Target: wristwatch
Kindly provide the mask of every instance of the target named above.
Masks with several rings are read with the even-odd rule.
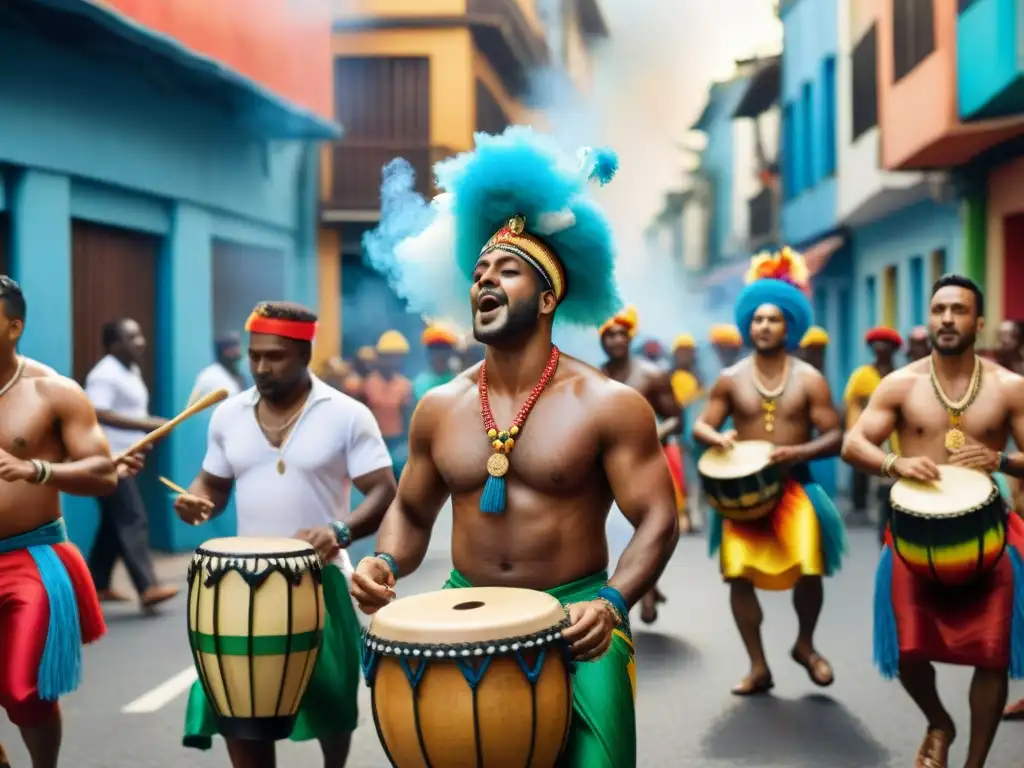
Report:
[[[346,548],[352,543],[352,536],[350,528],[345,522],[339,521],[333,521],[330,525],[335,535],[336,541],[341,548]]]

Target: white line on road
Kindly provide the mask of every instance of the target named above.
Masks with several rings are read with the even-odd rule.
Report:
[[[124,707],[121,712],[127,714],[146,714],[154,712],[162,708],[188,690],[197,679],[197,674],[194,667],[189,667],[144,694]]]

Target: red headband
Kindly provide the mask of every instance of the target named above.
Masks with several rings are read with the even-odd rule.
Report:
[[[865,340],[867,344],[872,344],[876,342],[887,342],[893,345],[898,349],[903,346],[903,340],[900,334],[892,328],[884,327],[876,327],[866,333]]]
[[[314,339],[317,328],[317,322],[310,322],[266,317],[254,314],[247,319],[245,330],[252,333],[258,333],[279,336],[296,340],[310,342]]]

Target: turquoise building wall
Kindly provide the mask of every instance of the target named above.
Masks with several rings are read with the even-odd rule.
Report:
[[[219,99],[213,90],[160,89],[133,67],[117,67],[83,58],[23,32],[0,28],[0,183],[0,210],[7,210],[11,227],[11,271],[25,291],[30,314],[21,350],[66,375],[72,374],[73,353],[72,328],[71,219],[78,219],[154,234],[163,239],[157,270],[158,299],[156,336],[158,395],[151,411],[171,417],[184,408],[198,372],[212,361],[215,311],[219,301],[245,307],[260,299],[285,299],[316,305],[317,145],[313,142],[269,139],[240,127],[228,98]],[[233,285],[220,285],[221,296],[214,295],[213,241],[277,250],[280,268],[261,278],[247,273],[242,296]],[[169,437],[154,457],[153,469],[187,486],[201,465],[208,415],[185,423]],[[184,550],[233,526],[230,519],[217,522],[221,530],[189,528],[175,518],[165,494],[149,487],[148,494],[152,544],[161,549]],[[67,497],[63,506],[73,540],[88,550],[96,530],[96,502]],[[239,331],[246,317],[239,315],[235,322]]]

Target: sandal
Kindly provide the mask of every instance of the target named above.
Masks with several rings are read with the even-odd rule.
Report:
[[[832,685],[834,681],[834,674],[829,662],[816,652],[812,651],[806,658],[802,658],[795,647],[791,653],[792,659],[806,670],[809,678],[818,687],[828,687]]]

